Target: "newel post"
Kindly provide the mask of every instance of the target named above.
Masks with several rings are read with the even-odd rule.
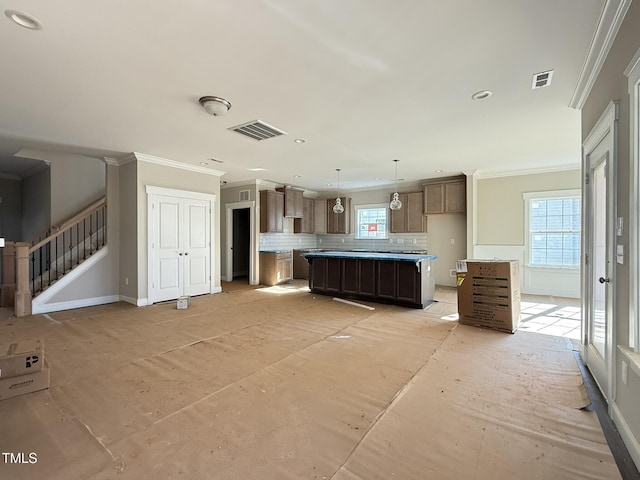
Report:
[[[29,252],[30,244],[23,242],[15,242],[15,264],[16,280],[15,303],[14,308],[16,317],[31,315],[32,299],[32,294],[29,285]]]
[[[16,288],[15,271],[15,242],[6,242],[4,247],[2,249],[2,281],[0,301],[0,307],[14,307],[14,297]]]

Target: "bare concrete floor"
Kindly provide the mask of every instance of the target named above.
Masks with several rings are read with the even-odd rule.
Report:
[[[0,479],[153,479],[164,478],[369,480],[376,479],[531,479],[620,478],[595,413],[582,408],[589,402],[573,354],[563,338],[520,330],[513,335],[456,324],[457,306],[450,290],[437,289],[438,302],[423,311],[373,303],[373,311],[333,301],[331,297],[310,294],[304,281],[267,288],[223,288],[224,293],[194,298],[190,309],[176,310],[174,302],[141,308],[122,303],[29,317],[0,319],[0,337],[4,342],[43,337],[51,373],[50,389],[0,401],[0,450],[37,455],[37,462],[30,464],[0,464]]]

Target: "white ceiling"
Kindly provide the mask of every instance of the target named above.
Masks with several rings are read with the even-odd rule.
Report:
[[[13,154],[26,147],[116,158],[133,151],[195,165],[214,157],[225,163],[209,162],[211,168],[227,172],[222,179],[230,183],[259,178],[321,191],[336,183],[336,168],[341,168],[341,186],[352,189],[391,183],[395,158],[399,159],[399,176],[409,182],[476,169],[485,174],[578,166],[580,161],[580,112],[569,107],[605,0],[461,0],[453,1],[411,0],[393,1],[371,0],[208,0],[174,1],[0,0],[0,10],[17,9],[39,18],[44,28],[34,32],[12,23],[4,14],[0,19],[0,158],[7,169]],[[258,119],[285,131],[287,135],[259,142],[229,131],[229,127]],[[233,108],[223,117],[213,117],[204,112],[197,100],[204,95],[220,96],[231,102]],[[554,69],[552,86],[531,90],[532,74]],[[472,101],[470,95],[486,88],[495,94],[484,101]],[[247,170],[258,167],[267,169],[258,173]]]

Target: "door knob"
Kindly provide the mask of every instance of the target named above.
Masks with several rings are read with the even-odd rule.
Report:
[[[184,253],[179,253],[179,256],[182,256],[183,254]]]
[[[185,252],[184,255],[189,255],[189,253],[187,252]]]
[[[602,284],[607,283],[611,282],[609,278],[600,277],[598,281]]]

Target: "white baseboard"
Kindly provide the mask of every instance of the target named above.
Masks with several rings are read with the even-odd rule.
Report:
[[[139,307],[148,305],[147,300],[146,298],[141,298],[139,299],[122,295],[120,295],[118,300],[128,303],[132,304]]]
[[[630,427],[626,421],[622,413],[615,402],[612,405],[612,418],[629,453],[637,468],[640,468],[640,443],[633,433]]]
[[[42,305],[33,305],[32,310],[32,314],[40,314],[87,307],[113,303],[119,301],[119,295],[110,295],[108,296],[96,297],[77,300],[68,301],[44,304]]]

